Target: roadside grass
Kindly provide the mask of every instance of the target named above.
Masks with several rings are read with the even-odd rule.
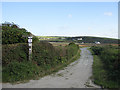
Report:
[[[95,84],[99,85],[103,88],[120,88],[118,84],[118,82],[114,81],[116,82],[111,81],[107,79],[107,71],[103,68],[103,64],[99,57],[97,55],[93,55],[93,59],[94,58],[92,69],[93,67],[93,74],[92,79]]]

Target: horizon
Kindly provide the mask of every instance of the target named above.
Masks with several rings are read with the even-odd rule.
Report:
[[[101,38],[105,38],[114,39],[118,39],[120,38],[116,38],[104,37],[92,36],[39,36],[42,37],[92,37]],[[38,36],[40,35],[35,35]]]
[[[116,2],[2,2],[2,13],[3,19],[2,17],[2,22],[8,21],[9,22],[13,22],[21,27],[26,29],[28,31],[37,36],[68,36],[66,37],[86,36],[112,38],[118,39],[118,3]]]

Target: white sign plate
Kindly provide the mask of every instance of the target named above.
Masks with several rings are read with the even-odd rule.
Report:
[[[29,46],[32,46],[32,43],[28,43]]]
[[[31,41],[32,43],[32,39],[28,39],[29,44]]]

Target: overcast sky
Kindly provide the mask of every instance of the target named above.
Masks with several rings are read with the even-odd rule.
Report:
[[[101,37],[118,38],[118,3],[116,2],[2,2],[2,22],[8,21],[9,22],[13,22],[17,24],[21,27],[26,29],[31,32],[35,35],[44,36],[97,36]]]

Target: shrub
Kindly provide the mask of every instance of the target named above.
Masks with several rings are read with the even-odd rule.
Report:
[[[15,62],[10,63],[7,67],[4,67],[2,71],[3,73],[2,74],[2,78],[3,82],[12,82],[25,80],[29,79],[33,79],[33,77],[37,76],[39,74],[39,70],[36,64],[34,64],[31,62],[20,62],[20,63],[15,61]]]
[[[95,55],[100,55],[102,50],[104,49],[102,47],[92,46],[91,48]]]
[[[34,76],[41,75],[45,75],[52,72],[53,69],[55,71],[57,66],[62,65],[64,65],[68,62],[66,61],[70,61],[72,57],[76,55],[78,51],[79,47],[77,45],[73,44],[69,44],[69,45],[65,47],[61,47],[55,48],[50,43],[46,42],[38,42],[33,44],[32,61],[28,61],[28,45],[24,43],[25,44],[15,44],[3,45],[3,51],[2,57],[3,55],[3,62],[2,60],[3,66],[2,74],[3,76],[3,82],[12,82],[21,81],[29,79],[33,79]],[[63,52],[65,53],[62,53]]]
[[[67,54],[67,58],[68,60],[73,57],[73,56],[77,54],[79,47],[79,46],[73,43],[70,43],[67,47],[67,52],[66,50]]]
[[[102,51],[100,56],[99,56],[104,64],[104,68],[108,71],[108,79],[115,80],[117,80],[119,78],[120,81],[119,73],[120,75],[120,61],[119,63],[120,59],[118,57],[118,49],[114,48],[112,48],[106,47],[105,49],[105,46],[103,51]]]
[[[54,48],[52,45],[52,44],[45,42],[40,42],[38,43],[33,44],[33,60],[36,61],[39,66],[49,65],[50,66],[55,66],[56,64],[65,62],[70,59],[75,55],[77,54],[79,47],[73,43],[70,44],[66,47],[60,47],[62,46]]]
[[[36,61],[39,66],[42,66],[50,64],[48,65],[53,66],[55,62],[55,59],[57,55],[56,54],[55,48],[49,43],[45,42],[41,42],[33,44],[33,53],[32,57],[33,55],[33,60]]]
[[[97,54],[100,59],[103,65],[103,67],[106,72],[107,81],[117,82],[120,86],[120,75],[119,77],[120,73],[120,60],[119,55],[120,55],[118,51],[119,51],[119,48],[117,46],[113,46],[109,45],[111,46],[96,47],[98,46],[91,47],[91,48],[95,54],[96,56]]]
[[[2,66],[5,66],[14,61],[22,62],[23,61],[27,61],[28,59],[28,45],[26,44],[11,44],[9,45],[2,45]]]
[[[19,28],[19,26],[13,23],[3,23],[2,26],[2,44],[9,44],[22,43],[27,43],[28,39],[27,37],[22,37],[25,36],[33,35],[25,29],[23,28]],[[39,41],[37,37],[35,36],[33,36],[33,42],[35,42]]]

